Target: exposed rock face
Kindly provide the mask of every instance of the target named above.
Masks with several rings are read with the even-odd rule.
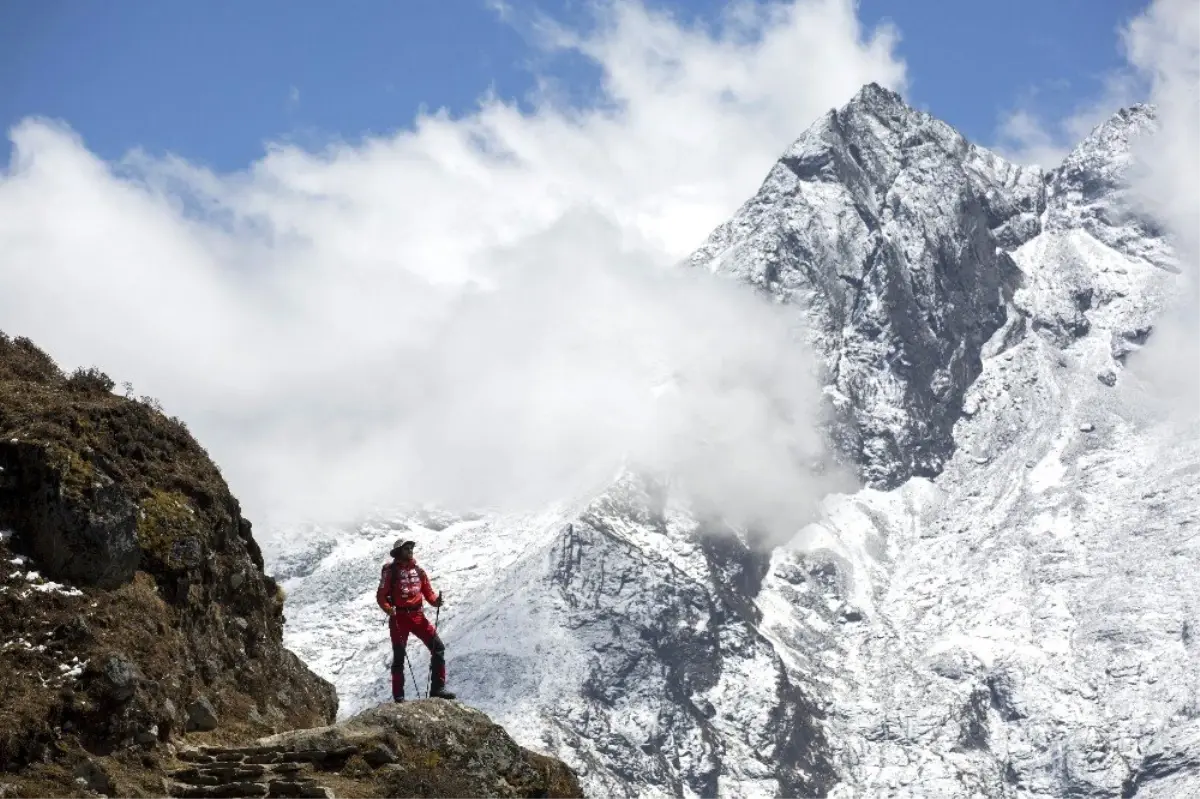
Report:
[[[692,256],[689,263],[743,280],[801,309],[813,329],[814,343],[824,358],[837,424],[836,437],[872,485],[892,488],[913,475],[935,476],[954,449],[952,428],[960,413],[963,393],[981,371],[981,347],[1006,320],[1005,302],[1017,287],[1020,274],[1005,251],[1036,235],[1045,203],[1042,171],[1016,167],[973,145],[945,123],[907,107],[897,95],[872,84],[841,110],[830,112],[794,143],[770,172],[760,191]]]
[[[576,742],[573,747],[588,765],[588,773],[613,772],[619,778],[604,789],[618,794],[647,781],[674,794],[717,795],[732,774],[748,782],[776,782],[807,796],[824,792],[833,777],[816,720],[821,711],[789,678],[771,648],[755,633],[756,609],[748,599],[768,565],[729,529],[710,529],[687,514],[660,505],[665,489],[643,478],[627,476],[558,532],[549,549],[550,562],[557,564],[546,586],[562,597],[565,624],[582,643],[573,667],[582,678],[580,699],[593,712],[577,714],[574,700],[562,704],[560,733]],[[623,740],[624,714],[634,707],[650,709],[655,720],[635,747]],[[747,728],[738,710],[750,696],[773,711]],[[668,542],[675,551],[663,558],[647,551],[657,541]]]

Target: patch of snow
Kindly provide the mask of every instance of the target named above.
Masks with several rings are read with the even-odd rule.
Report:
[[[73,680],[81,677],[84,670],[90,661],[86,659],[81,661],[77,657],[73,657],[70,664],[60,664],[59,669],[63,672],[62,676]]]
[[[1061,485],[1067,470],[1061,459],[1067,441],[1060,437],[1050,448],[1044,457],[1033,467],[1028,476],[1029,489],[1036,494],[1041,494],[1054,487]]]
[[[43,593],[48,593],[53,592],[72,597],[85,596],[82,591],[74,587],[51,581],[47,581],[30,586],[32,589]]]

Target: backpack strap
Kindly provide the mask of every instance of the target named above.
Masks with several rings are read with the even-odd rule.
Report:
[[[394,606],[396,600],[395,591],[394,593],[395,585],[396,566],[394,558],[387,566],[388,572],[388,579],[387,583],[388,587],[388,596]]]

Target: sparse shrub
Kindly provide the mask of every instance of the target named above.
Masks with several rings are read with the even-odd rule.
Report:
[[[11,338],[0,331],[0,379],[32,380],[39,382],[56,382],[63,379],[62,373],[49,355],[36,346],[31,340],[25,337]]]
[[[105,373],[96,367],[90,367],[86,369],[80,367],[75,370],[67,380],[67,385],[70,390],[82,393],[97,394],[110,393],[115,386],[115,382]]]

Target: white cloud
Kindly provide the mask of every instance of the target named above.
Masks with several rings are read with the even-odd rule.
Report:
[[[1200,261],[1200,144],[1200,5],[1188,0],[1156,0],[1144,14],[1132,21],[1123,36],[1130,63],[1150,82],[1150,100],[1157,106],[1160,129],[1152,142],[1147,142],[1138,155],[1145,170],[1140,177],[1142,198],[1178,237],[1181,248],[1193,266]]]
[[[301,94],[299,88],[293,85],[289,89],[286,106],[290,110],[294,110],[299,107],[301,99]]]
[[[669,268],[754,192],[773,160],[809,123],[871,80],[902,89],[905,75],[891,30],[861,31],[850,0],[804,0],[788,5],[740,5],[715,29],[687,28],[632,1],[607,5],[598,26],[582,35],[541,23],[549,44],[594,61],[604,76],[595,107],[567,108],[546,91],[527,110],[490,96],[470,115],[424,114],[397,135],[311,152],[280,144],[242,173],[218,175],[178,159],[159,160],[134,152],[121,164],[105,164],[66,128],[31,119],[14,128],[15,161],[0,181],[0,318],[7,333],[31,336],[67,367],[96,364],[186,419],[256,521],[347,517],[374,503],[418,501],[538,503],[608,474],[624,456],[689,475],[725,510],[750,520],[750,509],[771,508],[791,524],[817,493],[795,489],[803,472],[791,454],[820,455],[812,430],[815,395],[788,319],[735,286]]]
[[[1041,166],[1048,169],[1055,167],[1064,159],[1070,149],[1070,145],[1058,139],[1035,113],[1028,109],[1021,108],[1013,111],[1003,118],[998,133],[998,142],[995,148],[1001,155],[1016,163]]]
[[[1157,327],[1146,348],[1130,364],[1154,379],[1168,395],[1181,401],[1190,414],[1200,413],[1200,5],[1190,0],[1156,0],[1123,31],[1123,41],[1130,64],[1150,86],[1150,99],[1158,109],[1159,129],[1152,138],[1142,141],[1136,152],[1135,190],[1145,208],[1172,236],[1188,280],[1186,291]]]

